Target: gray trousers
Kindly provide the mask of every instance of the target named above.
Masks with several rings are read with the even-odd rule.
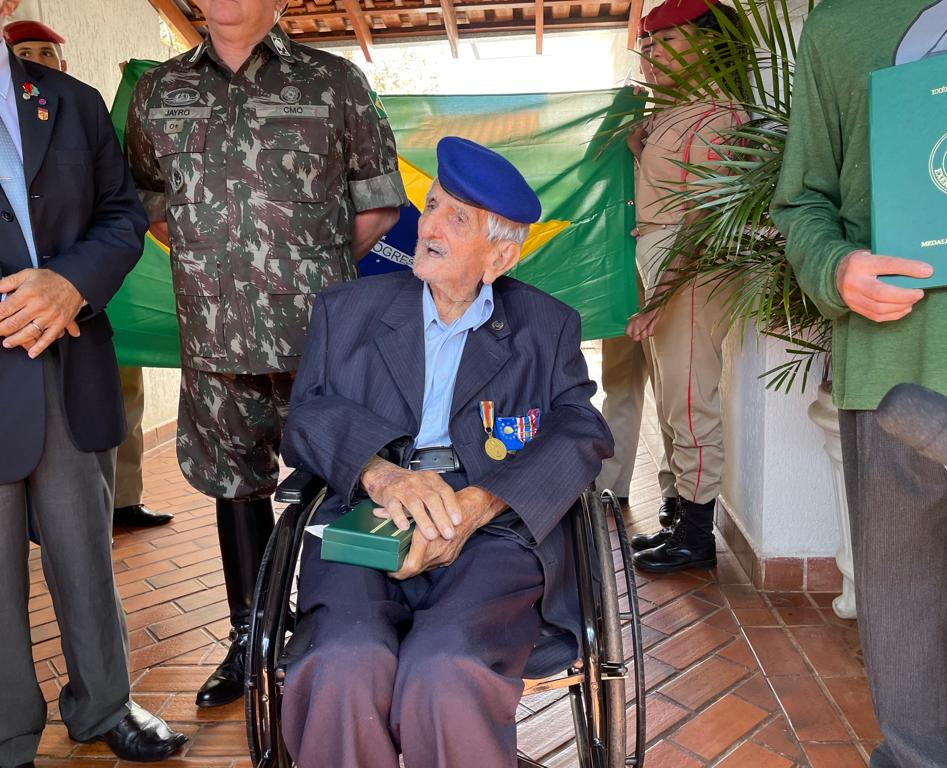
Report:
[[[454,563],[398,583],[379,571],[320,560],[320,540],[308,536],[299,593],[315,603],[314,629],[308,653],[289,668],[282,708],[282,731],[289,751],[300,768],[399,768],[398,751],[403,754],[405,768],[514,768],[516,764],[516,708],[523,690],[522,674],[541,625],[539,605],[543,592],[543,570],[537,556],[516,541],[492,534],[475,534]]]
[[[944,768],[947,764],[947,548],[947,470],[896,441],[879,427],[875,411],[840,411],[840,421],[845,477],[851,521],[860,634],[875,710],[885,741],[872,753],[871,768]]]
[[[111,554],[112,505],[116,452],[84,453],[76,449],[67,430],[59,389],[59,362],[54,350],[43,355],[46,402],[45,448],[39,465],[25,481],[0,485],[0,735],[0,765],[15,765],[33,761],[46,720],[46,705],[35,676],[29,622],[28,521],[40,538],[43,569],[62,636],[62,648],[70,680],[60,693],[60,712],[72,738],[85,741],[103,733],[124,717],[129,696],[126,630],[112,571]]]

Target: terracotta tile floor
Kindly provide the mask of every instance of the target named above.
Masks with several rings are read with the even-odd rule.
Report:
[[[780,768],[784,767],[841,768],[865,765],[867,755],[880,738],[867,692],[855,624],[835,618],[829,606],[831,594],[761,593],[754,590],[732,554],[721,547],[717,570],[638,579],[647,657],[648,709],[648,768]],[[172,525],[152,530],[115,532],[114,561],[118,585],[128,616],[134,697],[191,737],[182,758],[169,766],[249,767],[244,735],[242,702],[206,712],[193,707],[193,694],[222,656],[229,624],[211,503],[188,488],[178,470],[173,448],[165,445],[146,458],[145,500],[154,507],[176,513]],[[54,702],[66,676],[58,632],[35,549],[32,555],[31,615],[37,673],[50,707],[50,720],[40,747],[40,765],[114,767],[118,763],[102,745],[79,745],[69,741]],[[575,765],[568,701],[555,692],[524,699],[519,709],[521,748],[556,768]],[[649,447],[656,442],[654,421],[647,418],[627,520],[634,532],[656,528],[657,469]]]

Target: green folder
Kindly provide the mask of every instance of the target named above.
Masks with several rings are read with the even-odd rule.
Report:
[[[882,277],[885,282],[902,287],[926,288],[947,286],[947,55],[942,55],[873,72],[869,76],[869,105],[872,247],[873,253],[923,261],[934,266],[934,275],[926,280],[895,275]]]
[[[394,572],[399,569],[409,550],[414,526],[413,522],[407,530],[401,531],[392,521],[374,516],[373,511],[379,506],[370,500],[365,500],[324,528],[321,555],[322,559]]]

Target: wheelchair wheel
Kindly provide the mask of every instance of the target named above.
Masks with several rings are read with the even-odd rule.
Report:
[[[618,592],[607,524],[602,504],[594,494],[587,493],[582,496],[583,514],[572,517],[583,633],[583,684],[569,687],[576,734],[576,745],[580,765],[584,768],[623,768],[626,764],[625,668],[622,642]],[[595,553],[599,573],[593,574],[588,553]],[[600,581],[599,588],[595,589],[596,574]]]
[[[627,613],[618,615],[620,621],[629,620],[631,630],[636,712],[634,756],[626,758],[625,765],[643,768],[646,742],[646,687],[644,675],[644,655],[637,590],[632,563],[632,552],[620,505],[617,498],[611,490],[604,490],[601,495],[601,501],[608,509],[614,521],[622,560],[623,572],[626,584],[626,592],[629,608]]]
[[[291,503],[284,511],[276,525],[266,548],[255,589],[246,662],[245,708],[248,744],[254,768],[288,768],[293,765],[283,743],[279,725],[284,670],[280,662],[294,618],[291,602],[295,569],[307,525],[313,511],[324,498],[325,490],[323,484],[318,488],[309,487],[307,497],[302,503]],[[281,497],[278,491],[277,501],[297,501],[298,497],[291,494]]]

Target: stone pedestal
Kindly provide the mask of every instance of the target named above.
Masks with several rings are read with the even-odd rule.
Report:
[[[818,398],[809,406],[808,413],[811,420],[822,429],[824,436],[824,447],[831,460],[840,543],[836,558],[839,569],[843,576],[843,593],[833,601],[833,611],[842,619],[857,619],[857,614],[853,579],[854,575],[850,525],[843,471],[840,433],[838,422],[838,412],[832,401],[831,389],[826,384],[819,388]]]

